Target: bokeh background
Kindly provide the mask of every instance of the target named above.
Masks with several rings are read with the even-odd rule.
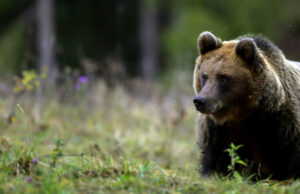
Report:
[[[224,40],[232,39],[238,36],[250,33],[264,35],[270,39],[283,50],[288,57],[296,60],[300,58],[298,51],[300,47],[299,35],[300,31],[299,1],[295,0],[282,1],[276,0],[254,1],[212,0],[192,0],[188,1],[178,0],[116,0],[110,1],[88,0],[69,0],[49,1],[51,5],[44,0],[40,0],[41,4],[45,4],[45,8],[41,5],[36,5],[40,1],[27,0],[12,1],[8,0],[0,0],[0,73],[7,78],[15,73],[19,73],[24,69],[33,68],[37,69],[39,65],[40,41],[51,41],[48,52],[52,52],[50,61],[61,73],[67,67],[78,69],[84,73],[92,71],[103,78],[109,72],[115,74],[121,74],[130,78],[137,77],[152,81],[170,72],[186,70],[191,73],[194,59],[197,55],[196,40],[199,34],[205,30],[209,30]],[[47,32],[44,39],[38,38],[40,33],[45,33],[44,28]],[[42,10],[37,14],[37,9]]]
[[[300,60],[300,1],[296,0],[164,0],[0,0],[0,172],[0,193],[146,193],[245,193],[300,192],[300,184],[298,180],[290,186],[284,186],[290,183],[268,183],[248,184],[248,180],[215,178],[210,180],[204,179],[198,174],[199,167],[198,160],[201,156],[196,143],[195,121],[197,113],[192,102],[194,95],[192,84],[192,73],[195,59],[198,55],[196,40],[201,32],[210,31],[223,40],[230,40],[245,34],[261,34],[267,37],[283,50],[288,59]]]

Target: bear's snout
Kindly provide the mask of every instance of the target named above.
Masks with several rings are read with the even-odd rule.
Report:
[[[215,113],[222,108],[222,103],[219,101],[217,101],[217,102],[212,99],[208,98],[203,98],[205,97],[196,96],[193,101],[197,111],[198,111],[205,114],[213,114]]]
[[[204,98],[200,97],[195,97],[193,101],[198,112],[199,110],[200,112],[203,111],[204,107],[205,107],[206,101]]]

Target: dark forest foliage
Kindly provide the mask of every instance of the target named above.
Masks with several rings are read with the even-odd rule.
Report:
[[[158,54],[152,54],[152,58],[157,58],[155,68],[158,75],[176,67],[190,69],[196,54],[195,40],[201,31],[208,30],[225,39],[231,39],[247,33],[262,34],[268,37],[282,48],[289,58],[299,59],[296,47],[300,49],[300,40],[297,36],[300,31],[300,18],[298,12],[299,2],[295,0],[284,2],[278,0],[272,1],[235,1],[229,0],[223,1],[219,0],[211,1],[206,0],[198,1],[183,1],[179,0],[153,1],[122,0],[108,1],[61,0],[55,2],[55,34],[56,40],[55,53],[57,64],[61,70],[67,67],[83,69],[87,66],[93,66],[93,70],[103,75],[111,63],[117,63],[125,69],[126,74],[133,76],[144,76],[141,72],[141,63],[143,55],[143,48],[147,49],[148,42],[141,39],[141,30],[145,27],[142,15],[145,11],[145,7],[154,10],[152,15],[147,16],[159,29],[151,35],[150,40],[157,41],[155,49]],[[0,69],[2,74],[21,72],[22,69],[37,67],[36,32],[36,26],[35,1],[30,0],[14,1],[5,0],[0,2],[0,19],[1,23],[0,32]]]

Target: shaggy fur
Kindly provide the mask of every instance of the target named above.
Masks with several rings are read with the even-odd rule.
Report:
[[[228,174],[227,168],[230,163],[230,158],[224,150],[229,148],[231,141],[236,145],[244,145],[237,151],[241,159],[247,163],[248,167],[239,166],[238,169],[249,175],[256,174],[258,178],[264,178],[271,177],[279,180],[300,177],[300,68],[299,63],[287,60],[283,54],[278,48],[265,38],[252,36],[244,36],[232,41],[222,41],[209,32],[203,32],[199,37],[198,41],[200,57],[197,58],[194,73],[194,89],[198,99],[205,103],[201,106],[195,103],[197,108],[200,112],[197,120],[198,142],[202,154],[201,161],[203,175],[209,175],[215,173]]]

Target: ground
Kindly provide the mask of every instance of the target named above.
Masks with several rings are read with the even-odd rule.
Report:
[[[93,88],[73,95],[72,100],[65,100],[65,96],[56,97],[55,100],[48,100],[44,108],[44,114],[41,121],[36,122],[33,115],[34,99],[32,95],[27,95],[17,101],[16,113],[9,125],[5,119],[9,113],[12,106],[12,99],[6,96],[0,99],[1,110],[0,169],[0,193],[8,193],[139,193],[212,193],[284,193],[295,193],[300,192],[300,182],[277,182],[266,180],[255,183],[241,179],[222,177],[203,178],[199,176],[197,169],[198,165],[199,152],[196,143],[194,127],[196,115],[192,101],[193,95],[191,79],[176,80],[182,85],[166,88],[157,84],[150,86],[145,90],[134,90],[119,86],[109,90],[101,80]],[[139,84],[134,84],[139,88]]]

